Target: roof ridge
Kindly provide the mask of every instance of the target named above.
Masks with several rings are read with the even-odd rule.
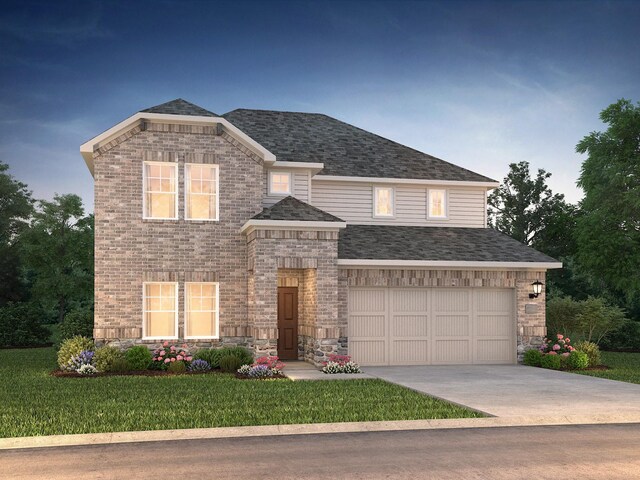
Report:
[[[296,212],[300,216],[304,216],[302,211],[295,212],[296,208],[304,208],[308,214],[310,210],[313,214],[318,214],[320,221],[337,222],[343,222],[343,220],[327,212],[309,204],[295,197],[289,195],[272,205],[263,209],[262,211],[250,218],[256,220],[272,219],[269,218],[272,214],[279,217],[289,216],[296,217]],[[309,218],[305,219],[295,218],[289,220],[318,221],[318,218]],[[286,207],[295,209],[286,213]],[[285,218],[278,218],[272,220],[288,220]]]

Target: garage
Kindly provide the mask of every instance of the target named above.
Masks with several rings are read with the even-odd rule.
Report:
[[[350,288],[348,295],[348,322],[349,352],[355,362],[365,365],[511,364],[516,363],[515,310],[515,290],[507,288],[405,288]]]

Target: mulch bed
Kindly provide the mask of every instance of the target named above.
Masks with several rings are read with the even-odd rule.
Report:
[[[278,379],[282,379],[287,378],[286,376],[282,374],[278,375],[274,375],[269,377],[252,377],[245,375],[243,375],[236,373],[235,376],[237,379],[248,380],[263,380]]]

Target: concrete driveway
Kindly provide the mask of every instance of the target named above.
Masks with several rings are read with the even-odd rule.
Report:
[[[475,366],[419,366],[397,367],[368,367],[363,369],[366,373],[400,385],[499,417],[540,415],[545,416],[608,415],[632,415],[640,417],[640,385],[621,382],[575,374],[517,365]]]

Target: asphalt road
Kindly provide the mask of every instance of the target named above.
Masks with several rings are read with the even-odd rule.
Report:
[[[309,435],[200,440],[0,451],[0,479],[136,479],[140,478],[217,479],[259,479],[270,480],[314,478],[333,479],[394,479],[398,478],[477,479],[535,479],[560,478],[599,479],[640,479],[640,424],[617,425],[491,428]]]

